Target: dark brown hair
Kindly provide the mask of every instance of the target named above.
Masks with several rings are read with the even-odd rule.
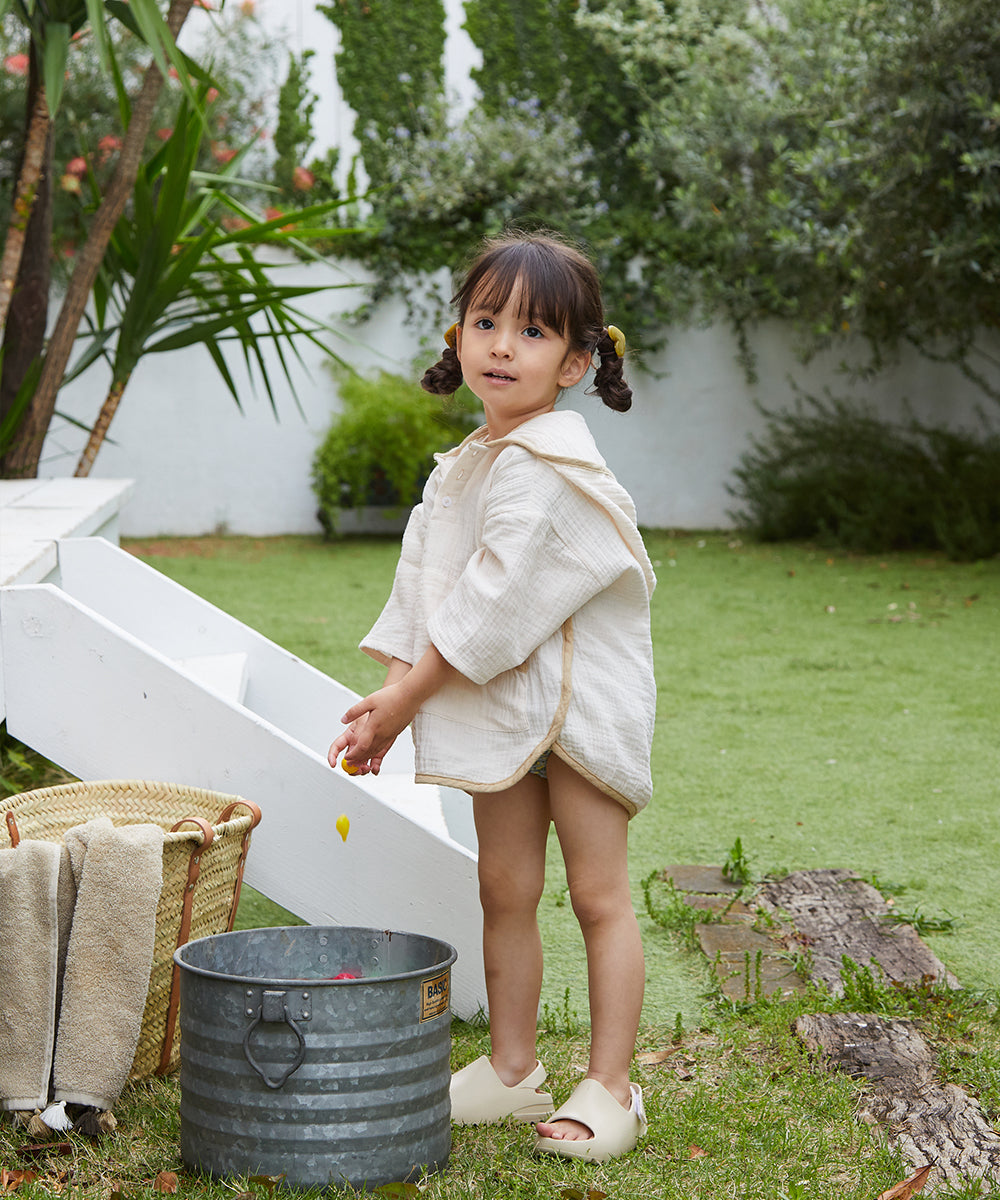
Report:
[[[573,350],[598,354],[600,360],[590,392],[598,394],[607,407],[623,412],[630,408],[632,393],[624,378],[623,366],[605,326],[599,281],[593,264],[581,251],[551,233],[510,233],[487,241],[472,263],[453,299],[461,325],[472,301],[495,313],[501,311],[518,288],[521,313],[561,332]],[[427,370],[421,382],[424,389],[434,394],[449,395],[455,392],[463,380],[457,352],[449,346],[436,364]]]

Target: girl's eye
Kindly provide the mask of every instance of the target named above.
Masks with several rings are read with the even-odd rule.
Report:
[[[544,336],[542,330],[535,326],[527,326],[524,331],[525,335],[530,338],[540,338]]]
[[[476,328],[484,330],[490,330],[494,328],[494,324],[492,320],[484,317],[477,320],[474,322]]]

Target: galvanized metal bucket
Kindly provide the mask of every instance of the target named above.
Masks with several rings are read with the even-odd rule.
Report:
[[[177,950],[173,958],[180,969],[181,1152],[185,1165],[217,1177],[256,1175],[284,1176],[285,1185],[303,1188],[344,1184],[372,1187],[444,1168],[450,1152],[450,969],[458,954],[448,943],[420,935],[363,928],[302,926],[238,931],[192,941]]]

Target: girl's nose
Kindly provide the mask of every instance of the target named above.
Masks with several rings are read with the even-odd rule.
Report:
[[[491,347],[491,353],[496,356],[505,358],[510,356],[512,352],[512,338],[510,332],[497,327]]]

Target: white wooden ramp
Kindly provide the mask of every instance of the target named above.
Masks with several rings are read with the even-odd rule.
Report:
[[[51,581],[0,588],[0,638],[8,729],[12,734],[82,779],[135,778],[170,781],[242,795],[260,805],[264,817],[254,836],[245,878],[253,887],[311,923],[390,928],[442,938],[459,950],[452,977],[454,1011],[467,1018],[486,1008],[474,839],[465,796],[413,783],[412,742],[401,737],[379,776],[350,777],[326,764],[326,749],[354,693],[102,538],[70,538],[58,541],[58,570]],[[334,828],[341,812],[351,820],[346,843]]]

